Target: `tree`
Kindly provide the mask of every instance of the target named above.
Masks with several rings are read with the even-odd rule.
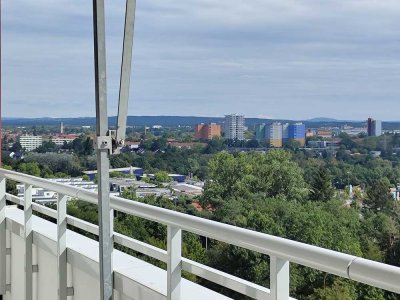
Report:
[[[253,139],[246,142],[246,147],[251,148],[258,148],[259,146],[259,141],[255,139]]]
[[[335,191],[332,185],[331,178],[328,170],[324,167],[320,167],[318,171],[316,172],[312,181],[311,184],[310,199],[316,201],[327,201],[332,199],[334,195],[334,191]]]
[[[286,149],[295,150],[301,147],[301,146],[300,142],[296,140],[291,139],[287,141],[284,146]]]
[[[19,171],[23,173],[39,177],[41,173],[40,171],[39,164],[35,162],[32,162],[28,163],[21,163],[19,166]]]
[[[21,146],[20,142],[15,142],[12,146],[10,150],[13,152],[18,152],[22,150],[22,146]]]
[[[304,199],[307,193],[306,186],[301,168],[292,160],[290,154],[281,150],[264,153],[241,153],[235,156],[226,152],[222,152],[215,155],[209,162],[209,181],[206,183],[204,193],[201,199],[203,205],[211,204],[216,207],[219,202],[229,201],[235,198],[246,198],[251,199],[253,195],[260,194],[270,197],[279,197],[291,200],[296,200],[300,201]]]
[[[171,179],[168,174],[167,172],[163,171],[159,171],[155,173],[155,180],[160,183],[164,183],[172,181],[171,180]]]
[[[209,154],[213,154],[226,149],[226,144],[225,144],[223,139],[221,138],[214,138],[208,142],[206,147],[204,149],[204,153]]]
[[[38,147],[35,151],[39,153],[43,153],[52,152],[56,151],[58,147],[57,146],[54,142],[50,141],[44,141],[41,146]]]
[[[42,169],[46,166],[54,173],[61,172],[67,174],[71,176],[81,176],[81,167],[80,162],[77,156],[67,154],[49,153],[44,154],[40,153],[31,153],[25,157],[24,161],[28,163],[30,162],[34,162],[38,164]]]
[[[109,173],[109,177],[112,178],[123,178],[127,177],[124,173],[116,171],[112,171]]]
[[[79,138],[75,139],[70,143],[68,144],[63,146],[63,148],[66,147],[73,150],[76,153],[82,155],[92,155],[94,150],[93,144],[93,140],[89,137],[82,134]]]
[[[364,199],[364,204],[370,209],[374,210],[375,212],[379,212],[379,211],[387,213],[392,213],[394,205],[394,201],[393,197],[390,192],[390,184],[387,178],[383,178],[375,181],[367,190],[367,196],[365,200]]]

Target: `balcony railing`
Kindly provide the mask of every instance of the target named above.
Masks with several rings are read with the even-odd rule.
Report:
[[[152,206],[118,197],[110,197],[113,210],[167,225],[167,251],[155,247],[113,231],[113,242],[163,262],[167,264],[167,282],[166,299],[181,299],[181,272],[186,271],[254,299],[289,299],[289,275],[290,263],[294,263],[400,294],[400,268],[350,255],[237,227]],[[32,278],[35,268],[32,259],[33,234],[32,225],[32,216],[35,211],[57,220],[57,258],[59,299],[67,299],[73,287],[67,287],[68,268],[67,259],[68,240],[66,240],[67,224],[95,235],[99,234],[98,226],[66,214],[67,195],[95,205],[98,200],[97,194],[86,190],[7,170],[0,169],[0,295],[5,295],[8,288],[10,271],[6,270],[9,265],[7,257],[10,252],[6,242],[6,200],[24,207],[24,219],[25,271],[24,286],[26,299],[32,299]],[[183,257],[181,253],[182,243],[182,231],[190,232],[270,256],[270,289],[236,277]],[[52,209],[32,202],[31,186],[44,188],[58,193],[57,210]],[[25,184],[24,199],[6,193],[6,179]]]

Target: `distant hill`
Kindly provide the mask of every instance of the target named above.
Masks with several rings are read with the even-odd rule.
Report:
[[[208,117],[186,116],[128,116],[127,122],[128,126],[147,126],[160,125],[165,127],[172,126],[193,126],[199,123],[223,123],[224,119],[223,117]],[[95,117],[71,118],[3,118],[3,126],[48,126],[50,125],[57,126],[62,122],[67,126],[95,126],[96,122]],[[307,127],[338,126],[351,123],[355,126],[361,126],[365,121],[350,121],[338,120],[330,118],[319,117],[303,121]],[[274,121],[285,122],[299,122],[292,120],[278,120],[254,118],[245,118],[246,126],[252,127],[261,123],[270,123]],[[400,129],[400,122],[383,122],[383,129]],[[115,126],[117,118],[114,116],[109,118],[109,126]]]

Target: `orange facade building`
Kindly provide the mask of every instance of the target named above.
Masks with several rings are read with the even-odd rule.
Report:
[[[213,123],[209,124],[204,124],[203,123],[195,125],[195,138],[201,140],[210,140],[216,137],[220,137],[221,135],[221,126],[217,124]]]

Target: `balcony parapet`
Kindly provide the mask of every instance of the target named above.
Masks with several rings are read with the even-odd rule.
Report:
[[[245,229],[204,219],[117,197],[110,197],[112,209],[135,216],[167,225],[168,229],[168,250],[165,251],[117,233],[113,233],[113,241],[134,250],[167,263],[168,267],[166,274],[166,298],[171,299],[184,299],[181,272],[183,270],[221,285],[255,299],[289,299],[289,269],[290,263],[298,264],[400,294],[400,268],[350,255]],[[181,230],[190,232],[264,254],[269,255],[271,260],[270,268],[270,289],[255,284],[189,260],[181,256]],[[97,205],[97,193],[48,181],[44,179],[0,169],[1,184],[5,186],[5,179],[9,179],[29,185],[45,188],[56,192],[60,195],[67,195]],[[97,226],[71,216],[60,216],[59,212],[32,202],[32,209],[59,220],[56,228],[60,233],[60,218],[64,218],[65,222],[93,234],[99,234]],[[28,225],[29,217],[25,203],[29,203],[29,193],[25,195],[25,201],[10,195],[5,195],[5,189],[0,189],[4,196],[0,194],[0,198],[4,205],[0,212],[0,217],[5,210],[5,198],[13,202],[24,206],[25,210],[24,219],[24,226]],[[67,242],[67,257],[72,252]],[[0,279],[4,281],[7,276],[0,272]],[[61,241],[58,235],[57,244]],[[4,256],[4,248],[0,253]]]

